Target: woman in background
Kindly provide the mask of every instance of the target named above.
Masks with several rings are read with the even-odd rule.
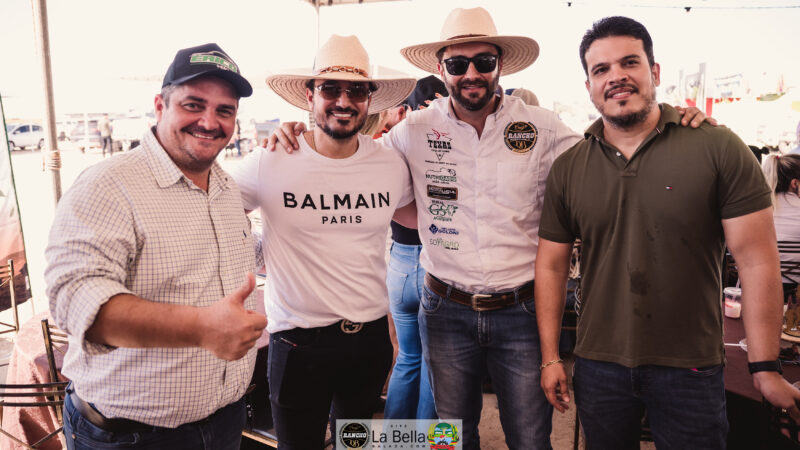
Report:
[[[787,241],[800,242],[800,154],[790,154],[784,155],[773,154],[765,156],[762,166],[767,182],[773,193],[773,214],[776,233],[778,241]],[[784,276],[783,279],[785,296],[796,289],[800,276]],[[781,261],[800,261],[800,253],[789,253],[781,252]]]

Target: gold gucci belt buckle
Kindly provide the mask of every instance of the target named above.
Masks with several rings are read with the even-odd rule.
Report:
[[[347,334],[353,334],[357,333],[363,329],[363,323],[355,322],[350,321],[345,319],[340,322],[340,327],[341,331]]]

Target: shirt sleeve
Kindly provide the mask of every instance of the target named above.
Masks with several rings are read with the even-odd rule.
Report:
[[[227,171],[237,185],[241,193],[243,206],[248,211],[257,209],[260,205],[259,201],[260,185],[260,172],[261,174],[260,166],[264,158],[262,158],[267,150],[263,148],[256,148],[236,164],[229,168]],[[274,151],[284,151],[280,147]]]
[[[565,183],[566,177],[562,176],[559,168],[564,166],[564,158],[558,158],[554,164],[547,178],[541,220],[538,235],[542,238],[555,242],[564,243],[569,243],[574,241],[577,236],[571,226],[571,220],[566,204],[565,191],[566,185]]]
[[[128,201],[110,176],[94,176],[85,172],[60,201],[54,219],[45,253],[47,265],[45,274],[51,314],[59,327],[82,343],[86,352],[90,354],[104,353],[114,348],[89,342],[84,339],[86,330],[93,324],[100,307],[112,297],[119,294],[133,294],[125,285],[127,269],[135,259],[137,244],[132,210]]]
[[[724,129],[711,131],[728,135],[721,139],[723,147],[717,151],[721,160],[720,177],[717,185],[720,202],[720,214],[723,219],[729,219],[752,213],[770,207],[772,203],[769,189],[762,171],[754,154],[744,142],[732,131]]]

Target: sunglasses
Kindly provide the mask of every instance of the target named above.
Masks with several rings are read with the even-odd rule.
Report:
[[[345,92],[349,100],[357,103],[364,102],[371,96],[372,92],[368,86],[366,85],[355,84],[345,88],[337,84],[322,84],[315,87],[315,88],[325,100],[337,100],[341,96],[343,91]]]
[[[451,75],[457,76],[465,74],[467,71],[470,63],[474,64],[476,70],[480,73],[489,73],[496,69],[498,56],[489,54],[481,54],[470,58],[463,56],[456,56],[443,60],[447,71]]]

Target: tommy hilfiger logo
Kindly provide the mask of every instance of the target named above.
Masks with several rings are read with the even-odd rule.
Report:
[[[439,161],[441,161],[445,154],[450,152],[448,151],[452,149],[451,144],[452,139],[448,133],[441,132],[431,128],[432,133],[427,133],[427,142],[430,150],[432,150],[436,155]]]

